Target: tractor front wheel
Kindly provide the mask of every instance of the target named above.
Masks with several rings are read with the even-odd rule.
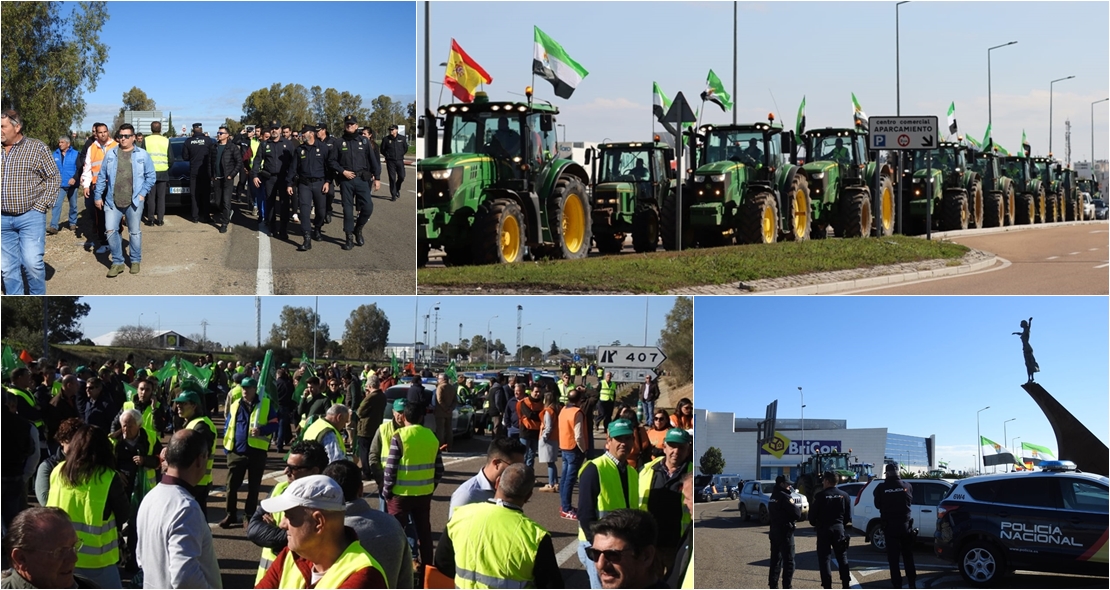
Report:
[[[787,210],[783,213],[787,218],[788,230],[783,237],[785,240],[798,241],[805,241],[809,238],[811,222],[811,205],[808,182],[804,175],[799,170],[792,181],[789,194],[782,200]]]
[[[984,197],[981,183],[976,181],[973,185],[971,194],[969,192],[969,205],[971,216],[969,220],[969,226],[977,229],[984,227],[985,207]]]
[[[634,214],[632,237],[635,252],[654,252],[658,246],[660,230],[659,225],[659,217],[657,213],[654,209],[644,209]]]
[[[877,232],[879,236],[887,236],[894,234],[896,214],[895,206],[895,198],[893,188],[893,182],[891,178],[887,176],[883,176],[880,181],[879,192],[880,197],[879,202],[880,209],[879,214]]]
[[[1033,195],[1027,193],[1021,195],[1018,201],[1015,213],[1014,220],[1015,224],[1020,225],[1025,225],[1032,224],[1036,217],[1036,203]]]
[[[524,255],[526,234],[523,215],[518,204],[510,199],[495,199],[482,204],[477,212],[474,229],[473,254],[474,260],[480,264],[511,263],[520,261]]]
[[[551,226],[550,230],[554,241],[554,253],[557,258],[568,259],[578,259],[585,258],[588,252],[591,240],[591,223],[590,208],[582,182],[574,176],[561,176],[556,183],[555,189],[548,201],[548,219]]]
[[[428,264],[430,249],[430,244],[426,241],[422,240],[418,240],[417,247],[417,260],[418,268],[424,268]]]
[[[750,244],[770,244],[776,241],[778,233],[779,220],[776,200],[772,194],[764,192],[748,196],[743,206],[743,210],[739,218],[738,236],[741,243]]]
[[[660,229],[664,250],[673,251],[678,249],[678,241],[677,236],[678,232],[679,214],[677,204],[677,195],[675,191],[669,191],[663,201],[663,205],[660,215]],[[693,237],[689,222],[689,196],[683,199],[683,209],[681,213],[682,235],[682,248],[687,249],[693,245]]]
[[[990,192],[985,199],[982,227],[999,227],[1003,225],[1005,221],[1005,207],[1003,195],[997,192]]]
[[[1006,185],[1005,193],[1003,193],[1005,209],[1005,226],[1012,226],[1017,224],[1017,198],[1012,184]]]
[[[968,200],[968,196],[966,192],[962,190],[952,190],[945,192],[943,200],[943,229],[947,231],[960,230],[967,230],[969,221]]]
[[[871,204],[869,196],[865,190],[844,195],[846,209],[841,221],[841,228],[834,227],[838,236],[848,238],[868,236],[871,230],[872,220]]]

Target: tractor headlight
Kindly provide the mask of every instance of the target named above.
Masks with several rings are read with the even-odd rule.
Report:
[[[445,180],[449,179],[454,169],[445,169],[443,170],[436,170],[430,172],[431,177],[436,180]]]
[[[810,177],[816,180],[820,180],[824,178],[825,174],[823,171],[817,171],[819,172],[814,172]]]
[[[717,175],[713,175],[708,178],[712,182],[724,182],[727,175],[723,174],[719,174]]]
[[[695,175],[693,179],[695,183],[701,183],[705,181],[705,176],[703,175]]]

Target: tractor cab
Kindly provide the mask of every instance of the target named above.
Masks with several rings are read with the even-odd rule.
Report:
[[[836,171],[835,175],[840,176],[845,185],[863,185],[865,168],[869,161],[869,153],[867,149],[867,134],[854,129],[843,129],[825,128],[806,131],[804,138],[804,146],[807,159],[803,168],[809,173],[816,171],[826,172],[830,177],[834,175],[831,164],[835,164]],[[827,180],[836,181],[834,177]],[[816,183],[810,181],[811,187]]]
[[[586,151],[585,161],[591,170],[593,232],[599,251],[606,254],[620,252],[626,233],[632,233],[635,250],[639,252],[655,251],[659,237],[658,213],[664,199],[672,189],[676,172],[674,168],[674,149],[661,141],[647,142],[604,143]]]
[[[784,130],[780,124],[772,120],[768,123],[760,123],[741,125],[706,125],[700,128],[701,144],[698,155],[698,172],[702,172],[702,167],[721,162],[730,162],[760,171],[769,179],[773,177],[773,172],[784,163],[780,133]]]

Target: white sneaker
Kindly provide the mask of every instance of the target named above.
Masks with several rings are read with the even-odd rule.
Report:
[[[96,254],[104,254],[109,252],[110,250],[109,246],[105,245],[103,245],[96,249]]]

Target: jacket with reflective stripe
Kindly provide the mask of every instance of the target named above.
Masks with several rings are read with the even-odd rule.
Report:
[[[142,420],[141,425],[151,439],[152,440],[158,439],[158,433],[154,424],[154,412],[157,402],[153,401],[152,403],[141,411],[141,416]],[[128,401],[123,404],[122,410],[138,409],[135,401]]]
[[[362,546],[357,540],[348,545],[336,562],[332,565],[321,579],[316,583],[315,588],[325,589],[338,588],[353,574],[365,568],[372,567],[380,573],[383,579],[388,579],[381,566]],[[305,581],[304,576],[296,565],[293,551],[287,551],[283,559],[281,576],[278,587],[284,589],[305,589]]]
[[[627,467],[628,491],[629,496],[625,497],[618,468],[611,458],[606,454],[591,460],[584,462],[579,472],[579,477],[587,465],[594,464],[598,472],[600,492],[596,502],[598,521],[612,511],[625,508],[640,509],[639,497],[640,495],[638,473],[634,468]],[[579,526],[579,540],[586,541],[585,531]]]
[[[387,458],[391,441],[393,436],[397,432],[397,427],[393,419],[385,419],[379,427],[379,435],[381,446],[380,461],[383,465]]]
[[[608,382],[602,381],[599,384],[599,397],[600,401],[613,401],[616,395],[617,385],[611,381]]]
[[[418,496],[431,495],[434,490],[435,461],[438,452],[439,442],[432,430],[419,425],[410,425],[397,430],[396,434],[400,437],[402,455],[397,470],[397,478],[392,493],[398,496]]]
[[[235,450],[235,434],[237,413],[242,401],[241,398],[234,401],[229,412],[229,418],[225,426],[224,447],[229,453]],[[252,425],[260,427],[266,424],[269,413],[269,398],[260,398],[251,415],[248,433]],[[252,436],[248,434],[248,446],[254,448],[266,451],[269,447],[269,437]]]
[[[205,476],[199,481],[197,485],[209,485],[212,480],[212,474],[214,466],[214,458],[216,451],[216,438],[217,430],[212,421],[207,417],[200,417],[193,419],[187,423],[186,428],[194,430],[199,430],[197,427],[201,424],[205,424],[210,430],[212,434],[212,442],[209,454]]]
[[[534,561],[541,542],[549,533],[519,510],[488,502],[457,507],[447,525],[447,531],[455,548],[455,588],[502,588],[509,589],[530,588],[534,586]]]
[[[313,440],[322,444],[324,438],[329,430],[335,434],[339,448],[342,454],[346,455],[346,448],[342,437],[337,429],[323,417],[315,421],[304,431],[303,440]]]
[[[60,508],[70,517],[79,540],[83,545],[78,551],[76,567],[89,569],[113,567],[119,562],[118,533],[114,514],[105,521],[104,514],[111,483],[116,473],[103,467],[86,483],[77,487],[71,486],[62,474],[65,461],[61,461],[51,472],[47,506]]]
[[[34,397],[29,393],[14,387],[4,387],[9,393],[22,399],[33,408],[39,408],[39,407]],[[41,419],[38,420],[30,421],[36,428],[42,431],[44,426],[44,421]]]
[[[169,168],[168,154],[169,148],[169,139],[161,135],[152,134],[145,138],[145,148],[153,161],[156,172],[166,172]]]
[[[647,511],[649,506],[648,504],[651,493],[654,480],[654,475],[653,471],[666,457],[659,457],[647,463],[641,470],[639,475],[640,491],[640,505],[641,509]],[[681,518],[681,523],[680,534],[684,534],[692,522],[690,514],[686,506],[685,502],[680,502]],[[688,461],[686,466],[685,473],[693,474],[693,466],[692,462]]]
[[[557,384],[559,391],[559,403],[562,405],[566,405],[569,396],[569,392],[574,390],[575,388],[572,384],[564,382],[560,380]]]
[[[261,555],[255,581],[256,586],[263,578],[266,572],[278,555],[274,550],[267,547],[262,547]],[[272,492],[269,497],[276,498],[282,494],[291,482],[287,480],[275,485]],[[279,525],[283,517],[283,512],[278,512],[270,514],[274,518],[274,523]]]

